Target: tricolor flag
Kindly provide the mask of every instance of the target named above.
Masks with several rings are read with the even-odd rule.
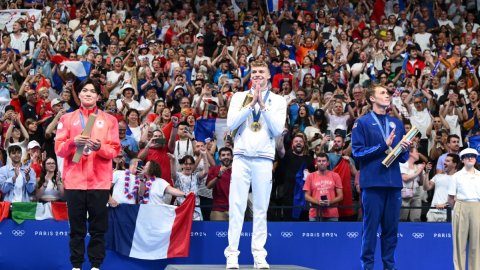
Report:
[[[4,219],[8,218],[9,213],[10,209],[10,202],[0,202],[0,222]]]
[[[27,220],[43,220],[48,219],[63,220],[67,220],[68,218],[66,203],[64,202],[50,202],[46,203],[34,202],[13,202],[12,205],[12,218],[16,223],[20,224]]]
[[[61,67],[65,67],[76,76],[79,80],[83,80],[86,79],[90,72],[91,67],[91,63],[87,61],[73,61],[60,55],[56,55],[52,57],[51,56],[51,61],[57,64]]]
[[[480,135],[476,135],[474,136],[470,136],[469,138],[468,145],[469,143],[469,148],[471,148],[475,149],[480,152]],[[477,162],[480,162],[480,156],[477,157]]]
[[[153,260],[178,257],[185,257],[189,256],[190,237],[194,207],[195,207],[195,195],[191,192],[182,204],[177,207],[169,205],[155,205],[143,204],[139,205],[121,204],[114,208],[109,208],[109,228],[106,235],[106,243],[108,248],[126,256],[146,260]]]
[[[268,13],[269,13],[281,10],[283,7],[283,0],[268,0],[266,1],[267,5]]]
[[[353,205],[353,200],[351,184],[351,172],[349,168],[350,162],[340,157],[340,160],[333,170],[334,172],[338,173],[342,181],[343,190],[344,198],[341,202],[338,203],[339,206],[347,206],[344,208],[342,207],[338,208],[339,216],[341,217],[354,215],[353,208],[349,207]]]
[[[208,138],[213,139],[215,135],[217,141],[218,146],[224,145],[223,141],[225,134],[228,130],[226,122],[226,119],[212,118],[207,119],[198,119],[195,124],[194,133],[196,141],[200,141],[204,142]]]

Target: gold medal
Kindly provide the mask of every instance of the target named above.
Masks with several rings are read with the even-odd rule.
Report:
[[[261,128],[261,124],[258,122],[253,122],[250,126],[251,130],[254,132],[258,132]]]

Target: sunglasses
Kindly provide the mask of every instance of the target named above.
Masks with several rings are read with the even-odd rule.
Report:
[[[478,157],[474,154],[466,154],[462,156],[462,159],[475,159]]]

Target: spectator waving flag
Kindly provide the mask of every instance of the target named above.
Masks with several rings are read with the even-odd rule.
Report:
[[[267,0],[267,8],[269,13],[281,10],[283,6],[283,0]]]
[[[195,133],[195,140],[205,142],[205,139],[209,138],[211,139],[215,137],[217,138],[217,142],[221,142],[220,146],[223,145],[223,138],[225,134],[228,130],[226,123],[226,119],[212,118],[207,119],[198,119],[195,124],[194,135]]]
[[[61,66],[61,67],[65,67],[76,76],[79,80],[83,80],[86,79],[90,72],[91,67],[91,63],[87,61],[73,61],[60,55],[56,55],[52,57],[51,56],[51,61]]]
[[[106,237],[107,248],[115,251],[123,255],[139,259],[153,260],[177,257],[185,257],[189,255],[190,237],[194,207],[195,207],[195,195],[191,192],[182,204],[177,207],[169,205],[155,205],[143,204],[139,205],[121,204],[114,208],[109,208],[109,227]]]

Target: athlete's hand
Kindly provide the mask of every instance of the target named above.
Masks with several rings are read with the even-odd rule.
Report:
[[[393,129],[387,138],[386,141],[385,140],[387,146],[389,147],[391,146],[396,135],[395,134],[395,129]]]
[[[411,146],[412,145],[412,141],[410,140],[402,140],[401,142],[401,146],[403,150],[404,151],[408,150]]]
[[[88,142],[89,138],[88,136],[78,135],[74,138],[75,145],[78,147],[85,146]]]

